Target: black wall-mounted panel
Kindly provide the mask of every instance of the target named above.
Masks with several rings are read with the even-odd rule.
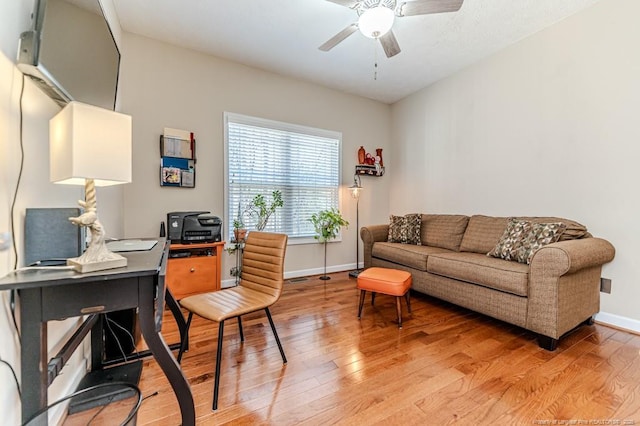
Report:
[[[77,257],[83,253],[85,242],[85,228],[76,226],[69,221],[69,217],[78,217],[81,213],[81,208],[27,208],[25,218],[24,242],[25,256],[24,265],[28,266],[35,262],[56,259],[66,259],[72,257]]]

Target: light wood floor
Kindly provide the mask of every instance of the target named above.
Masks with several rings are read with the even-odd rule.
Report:
[[[242,317],[246,341],[241,345],[236,321],[229,321],[225,329],[219,409],[215,413],[211,411],[217,325],[194,317],[190,335],[191,346],[181,365],[192,387],[199,426],[228,424],[321,425],[337,423],[358,425],[521,424],[592,424],[640,424],[640,336],[599,325],[583,326],[560,341],[558,349],[552,353],[539,348],[532,333],[427,296],[412,294],[413,315],[409,317],[403,304],[403,330],[396,327],[395,300],[380,294],[373,308],[367,296],[362,320],[356,319],[358,295],[354,280],[341,272],[325,283],[312,276],[307,282],[285,284],[284,296],[272,307],[272,314],[288,359],[284,366],[264,313]],[[180,425],[177,402],[165,377],[153,359],[146,359],[140,385],[144,396],[159,393],[144,400],[138,414],[137,425]],[[163,332],[167,341],[177,341],[174,324],[166,319]]]

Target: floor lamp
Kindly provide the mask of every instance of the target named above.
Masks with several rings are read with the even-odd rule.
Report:
[[[353,184],[348,188],[351,192],[351,196],[356,200],[356,269],[349,272],[349,276],[356,278],[360,274],[361,270],[359,267],[359,203],[360,193],[362,189],[360,177],[358,174],[354,174],[354,180]]]

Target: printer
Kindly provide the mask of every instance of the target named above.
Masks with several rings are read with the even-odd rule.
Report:
[[[167,219],[168,237],[172,243],[184,244],[217,242],[221,241],[222,220],[218,217],[213,215],[207,211],[193,211],[191,212],[172,212],[167,214]]]

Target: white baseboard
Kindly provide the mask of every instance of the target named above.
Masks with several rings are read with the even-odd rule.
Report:
[[[288,279],[307,276],[318,275],[324,274],[324,266],[319,268],[314,268],[302,270],[292,271],[285,271],[284,275],[284,279]],[[355,263],[351,264],[328,266],[326,272],[331,273],[349,271],[356,269]],[[230,279],[222,280],[221,285],[222,288],[227,288],[235,286],[235,277]]]
[[[605,325],[609,325],[613,327],[629,331],[640,335],[640,321],[634,319],[621,316],[614,314],[604,312],[600,312],[594,316],[595,321],[601,324]]]

